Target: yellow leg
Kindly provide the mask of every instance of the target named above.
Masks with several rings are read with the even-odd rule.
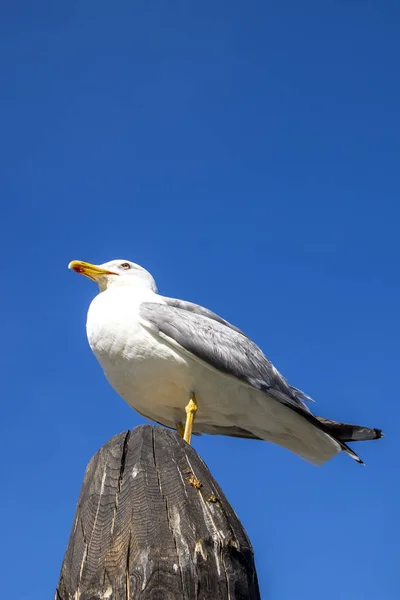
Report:
[[[179,422],[177,423],[176,424],[176,429],[179,436],[183,438],[184,436],[184,432],[185,428],[183,422]]]
[[[185,408],[186,416],[186,421],[184,433],[183,438],[186,442],[190,444],[191,437],[192,433],[194,418],[198,408],[196,401],[195,395],[193,392],[190,397],[190,400],[188,404]]]

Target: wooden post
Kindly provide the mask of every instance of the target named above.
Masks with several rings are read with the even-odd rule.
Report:
[[[115,436],[100,449],[88,464],[81,490],[74,522],[63,564],[55,598],[60,600],[260,600],[251,544],[241,524],[220,488],[197,453],[173,431],[160,427],[145,425]]]

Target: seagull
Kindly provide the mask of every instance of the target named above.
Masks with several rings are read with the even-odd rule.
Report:
[[[383,437],[381,430],[343,423],[312,415],[307,405],[311,398],[288,383],[255,343],[239,329],[208,309],[190,302],[159,295],[152,275],[139,265],[127,260],[113,260],[100,265],[74,260],[68,265],[70,269],[98,283],[99,292],[89,306],[86,329],[89,344],[110,384],[125,401],[141,415],[162,425],[176,429],[186,442],[190,443],[192,434],[213,434],[268,441],[284,447],[312,464],[321,465],[342,451],[359,463],[365,463],[346,443]]]

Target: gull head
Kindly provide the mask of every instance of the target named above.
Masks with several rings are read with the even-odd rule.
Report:
[[[91,279],[97,283],[101,292],[115,286],[133,286],[148,289],[157,293],[157,288],[154,280],[149,272],[139,265],[130,261],[122,259],[117,259],[98,265],[91,264],[83,261],[75,260],[69,263],[68,268]]]

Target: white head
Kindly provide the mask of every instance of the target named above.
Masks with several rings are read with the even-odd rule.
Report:
[[[149,289],[156,293],[157,289],[155,282],[151,274],[139,265],[127,260],[119,259],[99,265],[95,265],[81,261],[75,260],[69,263],[68,268],[91,279],[97,283],[101,292],[115,286],[134,286]]]

